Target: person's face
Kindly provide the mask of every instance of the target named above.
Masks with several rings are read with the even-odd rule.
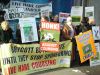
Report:
[[[56,16],[58,15],[54,16],[54,21],[58,21],[58,16]]]

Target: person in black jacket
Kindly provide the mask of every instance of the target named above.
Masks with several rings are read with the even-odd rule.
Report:
[[[87,17],[83,17],[82,21],[81,21],[80,25],[76,26],[76,35],[80,35],[78,34],[83,33],[89,30],[92,30],[92,25],[89,24],[89,18]],[[77,63],[81,66],[85,65],[89,65],[89,60],[85,61],[87,62],[81,63],[80,60],[79,54],[77,48],[76,40],[74,38],[73,42],[74,40],[74,47],[75,51],[74,49],[75,53],[75,60],[79,62]]]
[[[22,43],[21,38],[21,33],[19,24],[17,25],[16,36],[16,42],[17,44],[21,44]]]
[[[89,18],[87,17],[83,17],[82,21],[81,21],[80,25],[76,26],[76,35],[80,35],[78,34],[81,33],[82,31],[82,33],[91,29],[91,27],[89,23]]]
[[[0,30],[0,43],[12,43],[13,41],[13,37],[12,33],[13,33],[12,29],[9,27],[9,23],[7,21],[3,21],[2,23],[1,21]]]

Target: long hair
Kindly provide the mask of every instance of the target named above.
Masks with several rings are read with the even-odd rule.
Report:
[[[70,26],[66,24],[68,23],[64,24],[62,31],[63,37],[66,39],[71,39],[73,37],[71,36],[75,34],[74,33],[70,27],[68,27]]]

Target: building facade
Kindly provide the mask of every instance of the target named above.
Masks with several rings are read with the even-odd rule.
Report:
[[[81,5],[82,7],[82,1],[85,1],[85,6],[94,6],[94,16],[96,24],[96,25],[100,25],[100,0],[74,0],[74,6],[80,6]]]

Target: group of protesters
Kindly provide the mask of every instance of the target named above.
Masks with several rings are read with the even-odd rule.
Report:
[[[89,22],[89,18],[87,17],[83,17],[80,23],[81,24],[74,26],[76,25],[72,24],[72,19],[70,15],[67,17],[67,20],[64,20],[62,24],[60,23],[61,25],[60,30],[60,41],[71,40],[73,40],[74,36],[78,35],[79,34],[88,30],[91,30],[93,25],[95,25],[93,21],[90,23]],[[21,43],[21,36],[19,24],[17,27],[16,36],[16,41],[13,41],[13,34],[12,36],[13,31],[10,27],[8,21],[7,22],[4,18],[4,13],[6,13],[2,11],[1,13],[0,11],[0,16],[1,14],[0,19],[0,43]],[[51,13],[49,17],[49,18],[45,16],[41,16],[46,20],[52,22],[54,22],[59,23],[59,16],[58,15],[54,15],[54,17]],[[37,27],[37,31],[39,32],[40,27],[41,26]]]
[[[82,20],[81,20],[79,25],[75,25],[72,23],[72,19],[70,15],[67,17],[67,20],[65,20],[61,23],[59,24],[61,24],[60,27],[61,25],[60,30],[60,41],[62,41],[71,40],[73,43],[73,49],[72,53],[73,59],[72,59],[74,62],[74,58],[76,60],[75,58],[77,58],[77,52],[78,54],[77,50],[77,46],[75,38],[76,35],[80,35],[79,34],[89,30],[92,30],[92,26],[96,25],[95,24],[95,22],[93,20],[91,21],[90,22],[88,17],[83,17]],[[13,30],[10,28],[9,23],[9,22],[4,19],[4,15],[5,13],[4,11],[0,11],[0,44],[7,43],[13,43],[22,44],[21,39],[21,32],[19,24],[17,27],[16,34],[16,40],[14,40],[13,35]],[[47,21],[52,22],[59,23],[59,15],[54,15],[54,17],[51,13],[49,17],[45,16],[40,17],[40,19],[43,18]],[[39,35],[40,33],[40,28],[41,22],[37,23],[40,25],[37,25],[38,37],[41,35]],[[39,41],[37,42],[35,43],[37,43],[41,42]],[[89,62],[88,60],[87,62]],[[78,56],[79,58],[79,55]]]

